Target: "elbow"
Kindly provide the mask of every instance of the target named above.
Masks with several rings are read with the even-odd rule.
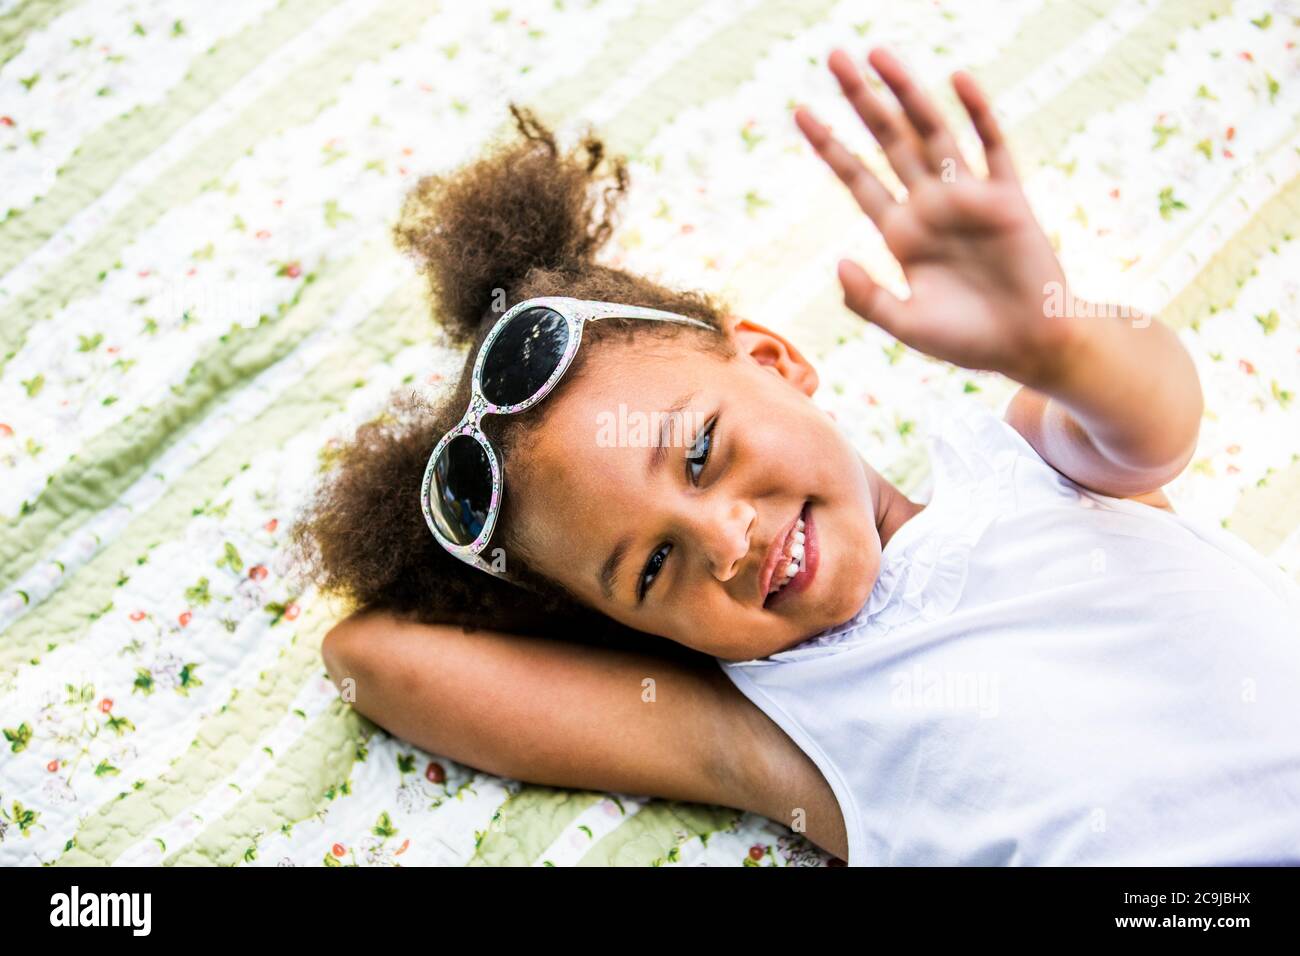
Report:
[[[354,615],[335,625],[324,637],[321,644],[321,656],[330,679],[350,703],[353,698],[348,697],[348,689],[355,690],[365,658],[362,652],[370,641]]]

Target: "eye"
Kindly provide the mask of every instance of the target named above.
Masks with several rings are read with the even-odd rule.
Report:
[[[654,581],[662,567],[671,548],[670,544],[664,544],[653,552],[643,569],[637,585],[637,599],[639,604],[644,598],[646,593]]]
[[[714,429],[718,418],[716,414],[700,431],[688,453],[685,457],[688,480],[697,485],[711,455]],[[663,544],[651,554],[637,583],[637,597],[638,603],[642,602],[663,566],[671,549],[671,544]]]
[[[700,431],[691,450],[686,456],[686,464],[688,476],[693,483],[697,484],[710,456],[713,437],[713,431],[717,421],[716,415]],[[695,472],[693,468],[698,462],[699,472]]]

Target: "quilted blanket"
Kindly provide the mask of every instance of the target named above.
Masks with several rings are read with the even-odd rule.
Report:
[[[147,0],[0,0],[0,865],[826,865],[828,857],[784,827],[729,808],[547,787],[487,775],[391,737],[341,703],[319,660],[320,638],[346,610],[289,582],[284,533],[341,442],[399,389],[441,390],[461,359],[440,341],[414,268],[394,250],[388,233],[405,192],[421,174],[456,168],[508,129],[510,99],[532,106],[570,142],[589,123],[631,160],[631,201],[605,261],[724,296],[736,310],[785,334],[818,364],[822,402],[871,460],[906,491],[925,490],[925,399],[953,395],[997,405],[1010,393],[1007,381],[946,366],[905,348],[844,309],[833,264],[846,254],[894,284],[901,279],[870,224],[801,138],[790,112],[805,101],[876,164],[881,156],[840,97],[824,60],[837,44],[859,56],[878,43],[897,51],[960,121],[945,78],[969,67],[993,98],[1034,205],[1081,296],[1145,307],[1178,331],[1196,359],[1208,401],[1199,452],[1169,492],[1177,510],[1228,527],[1293,575],[1300,571],[1300,10],[1292,0],[917,0],[880,4],[849,0],[496,0],[488,4],[385,0],[235,0],[225,4]]]

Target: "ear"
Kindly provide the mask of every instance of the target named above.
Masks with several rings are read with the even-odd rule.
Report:
[[[753,321],[729,314],[726,319],[727,327],[740,353],[748,356],[759,365],[769,369],[809,397],[818,389],[819,379],[816,370],[792,343],[777,333]]]

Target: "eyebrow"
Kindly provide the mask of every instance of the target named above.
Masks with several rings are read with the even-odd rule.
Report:
[[[668,439],[668,427],[678,415],[699,395],[697,390],[682,395],[667,409],[661,413],[659,438],[652,447],[648,456],[646,472],[647,476],[651,476],[667,457]],[[625,535],[615,546],[598,571],[597,578],[602,592],[607,600],[613,600],[621,563],[629,551],[632,541],[632,535]]]

